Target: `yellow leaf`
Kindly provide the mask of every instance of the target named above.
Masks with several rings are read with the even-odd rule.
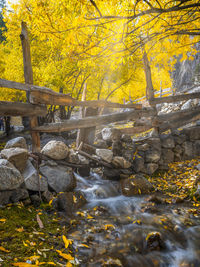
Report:
[[[139,194],[141,194],[141,190],[139,188],[138,190]]]
[[[57,265],[53,262],[40,262],[39,265],[44,265],[45,264],[52,265],[56,266]]]
[[[89,248],[89,246],[85,244],[80,244],[79,247],[84,247]]]
[[[66,265],[66,267],[72,267],[73,266],[69,261]]]
[[[73,202],[76,203],[77,203],[77,199],[75,195],[73,195]]]
[[[9,253],[10,251],[1,246],[0,245],[0,250],[4,252]]]
[[[28,247],[28,243],[27,245],[23,240],[23,245],[27,247]]]
[[[26,258],[28,261],[28,259],[32,261],[35,261],[39,259],[41,257],[39,256],[36,255],[32,256]]]
[[[63,235],[62,234],[62,238],[65,245],[65,248],[68,248],[69,245],[72,244],[72,241],[68,239]]]
[[[89,216],[88,214],[87,219],[93,219],[93,218],[90,214]]]
[[[0,222],[5,222],[7,220],[3,218],[1,220],[0,218]]]
[[[19,232],[23,232],[24,230],[23,226],[22,228],[17,228],[16,231]]]
[[[33,267],[36,267],[37,265],[30,264],[25,262],[19,262],[17,263],[13,263],[12,265],[20,267],[31,267],[29,266]]]
[[[115,230],[115,226],[111,224],[107,224],[104,226],[105,230],[106,230],[110,228],[114,228]]]
[[[62,257],[67,260],[74,260],[74,256],[73,258],[70,254],[63,253],[59,250],[57,250],[55,251],[59,253],[58,254]]]
[[[77,215],[81,215],[83,217],[86,215],[82,212],[76,212]]]

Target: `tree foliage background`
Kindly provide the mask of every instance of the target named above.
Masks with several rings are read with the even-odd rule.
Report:
[[[20,82],[24,82],[23,73],[23,60],[20,40],[21,20],[27,22],[30,35],[33,71],[34,75],[34,84],[50,87],[54,90],[69,93],[75,98],[80,99],[85,85],[87,84],[87,99],[106,99],[119,102],[137,99],[145,94],[146,87],[143,60],[144,51],[146,52],[150,63],[154,90],[159,90],[161,85],[164,89],[172,86],[171,72],[177,59],[181,54],[181,60],[191,59],[196,52],[195,45],[199,41],[200,27],[200,4],[198,0],[182,0],[178,1],[160,0],[155,1],[151,0],[123,0],[119,1],[115,0],[76,0],[72,1],[68,0],[20,0],[18,4],[13,5],[10,13],[6,8],[2,10],[0,19],[1,31],[0,66],[1,78]],[[0,95],[1,100],[25,100],[25,96],[20,93],[15,93],[9,90]],[[6,2],[1,1],[3,8]]]

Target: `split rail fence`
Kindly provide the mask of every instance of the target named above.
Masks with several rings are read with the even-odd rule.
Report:
[[[105,125],[116,122],[130,120],[135,122],[135,127],[120,129],[121,133],[132,135],[136,133],[141,133],[153,128],[157,128],[159,132],[163,132],[169,129],[175,129],[200,119],[200,107],[159,115],[157,115],[156,104],[177,102],[191,99],[200,98],[200,92],[163,97],[152,97],[148,99],[149,107],[143,107],[141,103],[131,104],[120,104],[101,100],[97,101],[79,101],[66,94],[57,93],[49,88],[33,85],[33,75],[31,61],[30,47],[26,23],[22,22],[22,29],[20,37],[21,38],[23,53],[24,71],[25,83],[20,83],[3,79],[0,79],[0,88],[7,88],[19,90],[26,92],[28,103],[21,103],[1,101],[0,104],[0,115],[7,116],[26,116],[30,117],[30,129],[32,137],[32,148],[33,152],[40,152],[40,132],[61,132],[76,129],[84,129],[85,132],[88,129],[95,129],[96,126]],[[47,105],[73,106],[99,108],[115,108],[130,109],[130,111],[119,112],[110,114],[85,117],[85,118],[69,120],[58,123],[52,123],[40,126],[38,124],[37,116],[45,116],[47,113]],[[139,119],[147,116],[148,120],[142,123]],[[155,95],[152,91],[146,95]]]

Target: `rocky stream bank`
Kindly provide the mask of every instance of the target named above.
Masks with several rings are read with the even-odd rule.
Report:
[[[126,266],[149,267],[158,266],[185,267],[200,266],[200,214],[199,210],[200,202],[200,164],[199,160],[200,152],[200,126],[196,126],[160,136],[154,132],[149,137],[133,139],[126,135],[120,136],[119,132],[111,128],[105,128],[97,134],[94,146],[90,146],[85,156],[74,149],[73,144],[67,145],[67,138],[43,135],[41,139],[44,146],[40,154],[33,154],[28,150],[26,140],[22,137],[15,138],[7,142],[1,151],[0,172],[0,266],[36,266],[40,265],[47,266]]]

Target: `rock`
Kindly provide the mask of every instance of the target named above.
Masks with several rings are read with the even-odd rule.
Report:
[[[108,146],[106,142],[106,141],[100,139],[96,139],[98,140],[95,142],[95,147],[100,148],[106,149]]]
[[[28,151],[26,149],[18,148],[9,148],[1,151],[1,153],[2,157],[6,159],[12,163],[20,172],[23,172],[26,166],[27,161],[28,157]]]
[[[16,147],[20,148],[27,149],[27,146],[26,141],[24,137],[17,137],[15,138],[10,140],[6,143],[5,148],[5,149],[12,148],[16,148]]]
[[[49,142],[54,140],[55,141],[59,141],[64,143],[67,144],[67,140],[61,136],[57,134],[58,135],[55,135],[47,133],[43,133],[41,136],[41,147],[43,147]]]
[[[131,177],[130,177],[127,179],[121,180],[121,188],[123,195],[128,196],[132,196],[140,194],[147,194],[153,191],[153,187],[151,183],[145,178],[141,175],[136,175]]]
[[[67,161],[74,164],[79,164],[80,162],[80,160],[77,153],[72,149],[71,150],[70,148],[69,153],[67,157]]]
[[[193,101],[193,99],[191,99],[187,101],[182,105],[181,110],[189,109],[193,107],[194,106]]]
[[[200,140],[198,140],[194,142],[194,146],[195,150],[194,152],[196,156],[200,156]]]
[[[146,241],[146,246],[148,251],[159,251],[165,248],[165,245],[161,235],[161,233],[157,232],[153,232],[149,233],[145,239]]]
[[[174,152],[170,149],[163,148],[162,150],[162,154],[161,157],[164,163],[170,163],[174,162]]]
[[[47,178],[48,184],[54,191],[58,193],[61,192],[70,191],[74,189],[76,185],[76,181],[71,168],[67,167],[64,167],[60,166],[54,167],[46,165],[42,166],[40,166],[39,170],[41,174],[45,176]]]
[[[194,167],[196,168],[196,169],[200,171],[200,163]]]
[[[165,148],[174,148],[175,146],[174,137],[173,139],[172,135],[162,135],[160,136],[161,140],[161,146]]]
[[[138,151],[142,151],[145,152],[150,149],[150,148],[149,144],[142,144],[137,147]]]
[[[50,141],[45,145],[41,151],[41,153],[53,159],[57,160],[61,160],[66,158],[69,152],[69,150],[67,146],[64,142],[60,141],[57,141],[53,140],[51,141]]]
[[[37,191],[46,191],[48,188],[48,184],[46,178],[42,176],[40,178],[37,171],[34,167],[30,161],[28,159],[26,167],[23,173],[23,174],[25,185],[28,190]]]
[[[103,177],[104,179],[115,180],[119,180],[120,178],[120,174],[121,172],[117,169],[112,169],[104,167],[103,172]]]
[[[0,192],[0,205],[6,205],[10,203],[15,203],[29,198],[29,195],[27,190],[22,188],[19,188],[15,190],[1,191]]]
[[[158,168],[158,164],[154,163],[148,163],[146,166],[146,171],[148,175],[152,175]]]
[[[122,168],[126,169],[131,167],[131,163],[126,160],[126,159],[122,157],[117,156],[113,158],[112,163],[116,168],[120,168],[124,169]]]
[[[155,149],[153,150],[148,150],[145,154],[145,162],[150,163],[155,163],[159,161],[161,156],[161,151],[159,150],[155,150]]]
[[[176,153],[174,155],[174,162],[178,162],[182,161],[182,156],[180,154]]]
[[[200,127],[196,126],[197,127],[193,127],[189,128],[188,132],[189,130],[189,137],[190,141],[199,140],[200,140]]]
[[[121,136],[121,141],[127,143],[132,143],[132,139],[131,136],[124,134]]]
[[[4,159],[0,159],[0,189],[1,191],[6,190],[10,190],[17,189],[22,184],[24,180],[21,174],[11,163]]]
[[[128,149],[123,149],[122,152],[122,156],[127,160],[130,162],[133,160],[134,154],[134,150],[130,148]]]
[[[89,164],[84,166],[83,166],[79,168],[78,169],[78,174],[82,177],[89,177],[90,175],[90,168]]]
[[[166,202],[164,198],[163,200],[163,198],[158,196],[154,194],[155,195],[153,195],[149,197],[148,197],[147,201],[150,202],[152,202],[158,205],[161,204],[165,204]]]
[[[190,159],[194,156],[194,152],[195,150],[193,148],[193,143],[191,142],[187,141],[183,143],[184,154],[184,158],[186,159]]]
[[[53,198],[53,194],[49,191],[48,190],[42,193],[42,197],[43,201],[49,203]]]
[[[186,135],[185,134],[181,134],[177,136],[174,136],[174,140],[176,144],[180,145],[184,143],[186,140]]]
[[[112,146],[112,151],[114,156],[121,156],[122,154],[122,145],[121,141],[113,141]]]
[[[102,139],[106,141],[116,141],[120,140],[121,136],[121,134],[119,130],[118,129],[110,128],[104,128],[101,133],[102,133]]]
[[[154,150],[161,151],[161,143],[160,138],[150,138],[146,140],[146,143],[149,145],[150,149]]]
[[[89,165],[89,163],[90,163],[88,159],[85,159],[87,158],[81,155],[78,155],[79,161],[79,163],[85,165]]]
[[[183,149],[180,145],[176,145],[174,149],[173,148],[174,153],[182,155],[181,154],[183,153]]]
[[[111,150],[107,149],[96,149],[96,155],[98,156],[103,160],[109,163],[111,163],[113,158],[113,152]]]
[[[137,156],[137,154],[133,160],[133,168],[136,173],[140,172],[144,172],[145,167],[144,165],[144,161],[143,157]]]
[[[41,203],[41,199],[40,198],[37,194],[34,194],[30,196],[30,198],[32,205],[36,208],[38,208],[39,207]]]

